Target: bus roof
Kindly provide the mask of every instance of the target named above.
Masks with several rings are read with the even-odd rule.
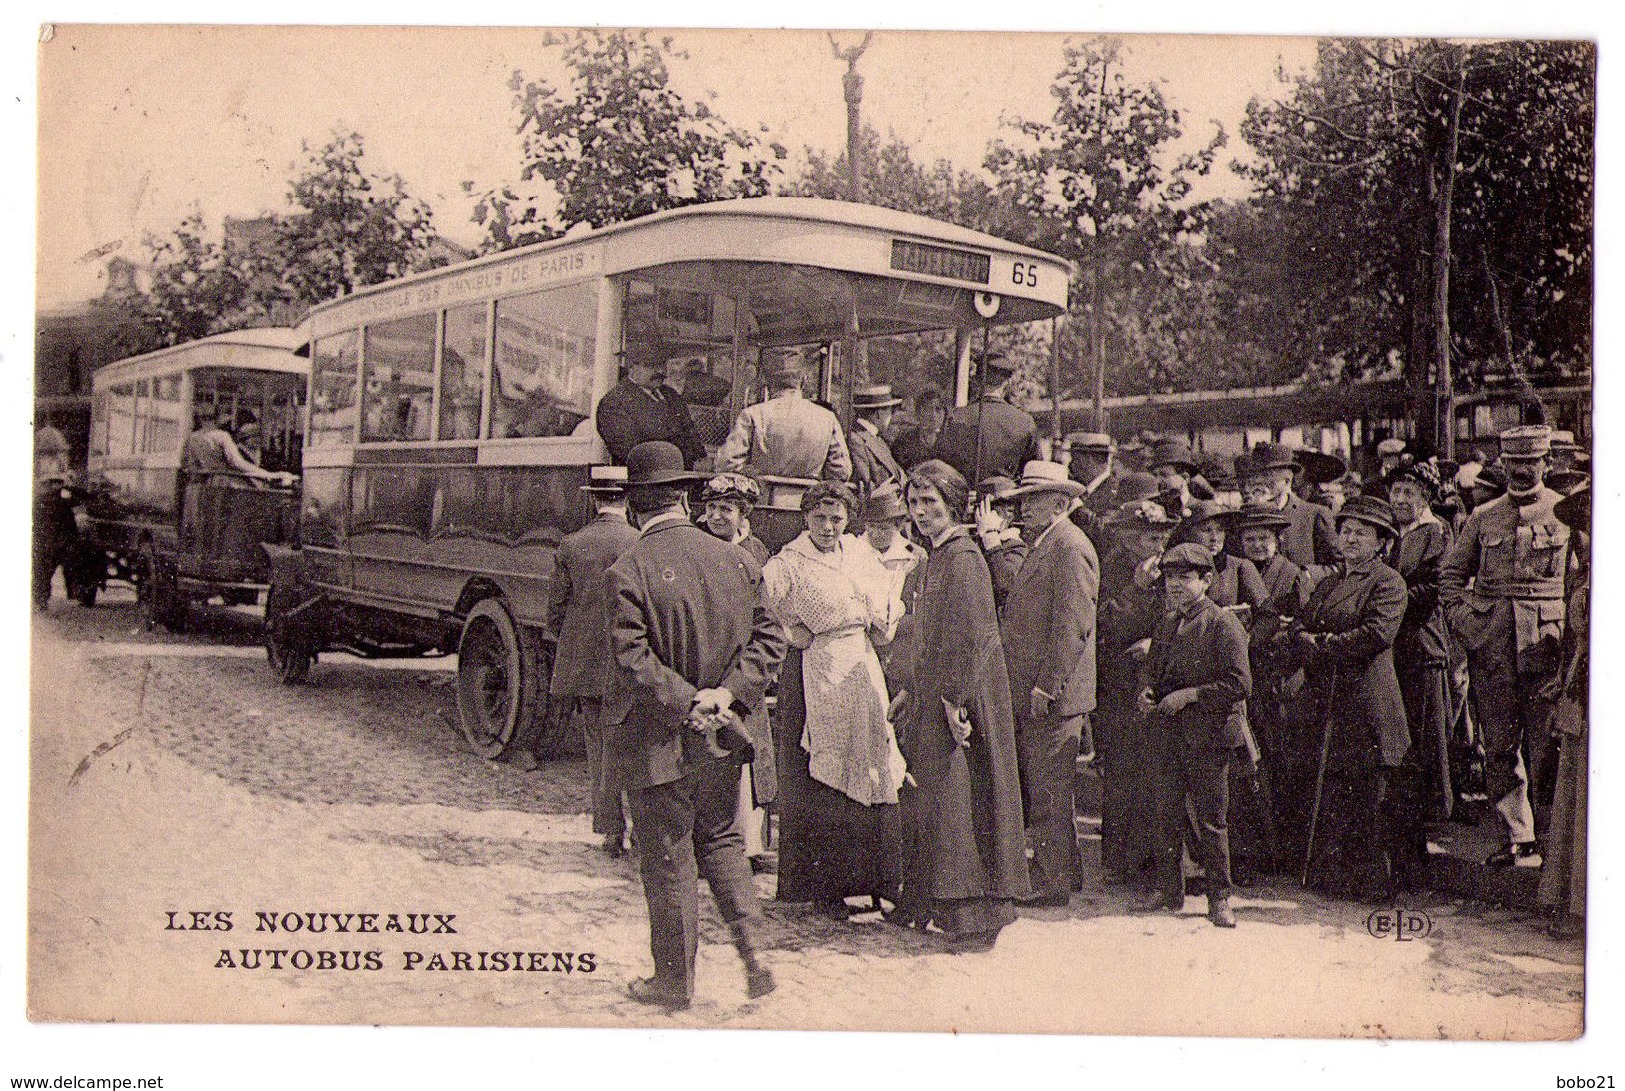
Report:
[[[1071,272],[1073,263],[1062,257],[955,224],[879,206],[816,198],[794,197],[753,197],[698,204],[667,210],[600,228],[574,229],[559,238],[478,257],[462,263],[415,272],[393,280],[359,288],[349,294],[313,305],[300,327],[308,334],[311,315],[407,284],[466,271],[513,258],[649,230],[659,230],[665,225],[714,217],[806,222],[839,227],[853,227],[962,245],[1063,265]]]
[[[229,331],[112,362],[97,369],[92,383],[99,388],[111,382],[164,371],[169,368],[230,367],[250,367],[268,370],[305,372],[309,366],[294,353],[304,343],[305,335],[298,329],[278,326]]]

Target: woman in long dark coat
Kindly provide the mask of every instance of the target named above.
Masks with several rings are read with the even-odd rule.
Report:
[[[1450,818],[1455,794],[1451,769],[1451,737],[1456,707],[1450,671],[1451,653],[1450,637],[1438,596],[1439,565],[1453,541],[1453,532],[1431,509],[1438,499],[1441,480],[1435,461],[1403,465],[1389,480],[1388,495],[1400,536],[1393,564],[1407,584],[1408,604],[1395,646],[1395,660],[1413,744],[1395,780],[1394,805],[1406,817],[1402,827],[1411,835],[1403,859],[1403,880],[1420,880],[1426,863],[1425,822]]]
[[[922,929],[933,922],[959,951],[990,949],[1001,929],[1015,919],[1014,900],[1030,893],[1025,855],[1023,817],[1007,672],[994,609],[991,579],[980,549],[958,517],[965,510],[968,488],[962,476],[941,460],[929,460],[912,469],[905,493],[911,517],[928,551],[915,607],[919,641],[908,676],[908,713],[900,742],[912,782],[901,791],[904,845],[903,883],[893,922]]]
[[[1392,652],[1408,601],[1403,578],[1379,558],[1383,542],[1397,533],[1387,502],[1364,496],[1350,499],[1337,517],[1338,543],[1344,561],[1314,588],[1299,624],[1291,628],[1291,644],[1306,673],[1289,744],[1295,755],[1293,784],[1308,795],[1305,809],[1313,816],[1307,870],[1309,885],[1322,892],[1360,899],[1387,899],[1394,891],[1393,865],[1400,834],[1388,797],[1391,779],[1411,743]],[[1319,771],[1324,770],[1317,809],[1314,796]]]
[[[1107,880],[1154,885],[1153,866],[1156,860],[1154,754],[1136,698],[1145,685],[1141,676],[1146,652],[1163,606],[1154,567],[1175,521],[1153,500],[1125,502],[1105,521],[1114,541],[1100,563],[1100,593],[1097,617],[1097,706],[1093,733],[1102,775],[1101,864]]]

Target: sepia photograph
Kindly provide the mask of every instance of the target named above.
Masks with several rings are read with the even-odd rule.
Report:
[[[13,171],[33,210],[15,259],[13,362],[32,440],[29,626],[18,625],[17,963],[2,966],[38,1068],[0,1071],[16,1087],[187,1087],[40,1036],[261,1034],[285,1055],[328,1033],[383,1035],[415,1088],[406,1042],[445,1027],[536,1083],[533,1029],[616,1032],[546,1039],[606,1059],[743,1042],[756,1071],[882,1080],[951,1041],[998,1077],[1015,1047],[1065,1069],[1164,1041],[1162,1064],[1291,1042],[1304,1079],[1364,1044],[1496,1087],[1493,1042],[1528,1086],[1610,1087],[1593,1000],[1616,946],[1590,903],[1609,882],[1591,726],[1592,475],[1608,448],[1595,393],[1599,45],[1594,25],[1498,33],[1215,33],[872,27],[615,26],[551,12],[536,26],[302,25],[250,11],[241,23],[43,19],[31,27],[33,164]],[[269,1087],[289,1055],[222,1085]]]

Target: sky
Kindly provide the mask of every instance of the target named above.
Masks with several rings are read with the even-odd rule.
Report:
[[[40,47],[39,302],[54,307],[100,294],[105,257],[114,252],[145,261],[144,234],[168,234],[195,203],[216,231],[223,217],[281,210],[302,142],[319,148],[338,127],[363,135],[368,168],[402,175],[408,192],[431,204],[441,233],[468,246],[480,238],[462,182],[474,181],[477,190],[515,179],[522,159],[507,80],[516,68],[530,77],[563,75],[557,54],[533,30],[454,28],[105,27],[61,24]],[[918,159],[947,158],[959,168],[976,168],[1005,118],[1048,118],[1054,107],[1048,90],[1062,62],[1063,36],[1051,33],[896,32],[879,32],[862,58],[864,122],[911,145]],[[839,62],[822,30],[672,31],[686,58],[673,61],[672,85],[688,99],[707,98],[724,119],[788,146],[793,171],[809,147],[834,153],[844,146],[846,123]],[[1221,165],[1243,147],[1236,130],[1250,96],[1275,94],[1277,64],[1299,71],[1313,62],[1313,38],[1126,37],[1125,70],[1134,82],[1160,81],[1170,102],[1185,113],[1187,144],[1205,143],[1217,121],[1232,137],[1208,187],[1209,195],[1240,196],[1245,187]],[[837,35],[842,46],[862,41],[859,33]]]

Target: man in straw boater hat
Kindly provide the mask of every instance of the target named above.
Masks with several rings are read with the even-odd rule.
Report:
[[[955,468],[967,481],[976,482],[998,473],[1015,479],[1024,464],[1038,457],[1038,428],[1031,415],[1007,401],[1007,390],[1016,365],[998,348],[972,354],[982,378],[982,393],[979,399],[953,410],[944,423],[934,454]]]
[[[1236,923],[1230,904],[1231,877],[1227,819],[1230,762],[1234,751],[1245,744],[1245,706],[1252,689],[1246,629],[1235,615],[1214,605],[1204,594],[1213,572],[1213,556],[1205,547],[1189,542],[1171,546],[1158,562],[1166,606],[1155,627],[1147,657],[1147,685],[1138,697],[1139,708],[1149,719],[1148,740],[1159,771],[1155,807],[1158,894],[1144,908],[1180,912],[1186,899],[1181,857],[1188,811],[1197,833],[1208,901],[1208,916],[1215,926],[1233,928]]]
[[[715,537],[688,519],[687,489],[696,476],[684,470],[681,453],[670,443],[652,442],[632,449],[627,464],[628,513],[640,536],[608,571],[615,604],[611,629],[616,673],[603,707],[615,784],[628,790],[649,917],[655,975],[633,981],[628,990],[635,1000],[672,1010],[687,1008],[692,1001],[698,938],[697,879],[704,876],[746,967],[746,994],[756,998],[774,990],[773,975],[756,954],[754,927],[761,915],[736,810],[742,763],[752,752],[750,739],[764,733],[763,698],[788,645],[785,632],[760,604],[760,567],[743,549]]]
[[[1290,521],[1279,537],[1279,550],[1316,580],[1324,575],[1328,568],[1338,563],[1340,556],[1331,512],[1323,505],[1303,500],[1292,489],[1303,468],[1293,449],[1285,444],[1262,442],[1254,445],[1247,454],[1237,459],[1235,469],[1245,501],[1278,512]]]
[[[760,376],[762,389],[769,395],[768,400],[747,406],[738,417],[716,455],[717,470],[744,473],[759,479],[768,476],[845,481],[852,477],[852,463],[847,441],[835,413],[804,396],[802,385],[804,367],[811,366],[811,354],[798,359],[780,356],[765,361]]]
[[[552,703],[579,724],[585,746],[591,795],[593,832],[601,837],[603,850],[615,858],[625,853],[627,828],[622,804],[623,792],[609,788],[605,773],[606,746],[602,723],[602,704],[611,673],[610,630],[613,603],[607,574],[610,567],[639,537],[626,518],[625,467],[592,466],[584,490],[589,496],[594,515],[587,524],[563,538],[556,549],[547,610],[547,630],[555,637],[556,647],[549,691]]]
[[[1487,859],[1491,866],[1539,867],[1542,859],[1538,842],[1546,817],[1541,788],[1548,787],[1553,744],[1549,731],[1551,704],[1545,693],[1556,672],[1565,619],[1564,580],[1569,558],[1569,529],[1553,512],[1562,495],[1543,484],[1549,466],[1550,428],[1530,424],[1501,432],[1501,460],[1507,475],[1507,493],[1473,510],[1440,567],[1439,595],[1452,631],[1467,653],[1471,700],[1484,745],[1487,792],[1504,825],[1508,845]]]
[[[1074,786],[1079,750],[1092,755],[1093,745],[1088,720],[1096,705],[1095,631],[1099,588],[1099,562],[1089,538],[1067,517],[1086,492],[1058,462],[1028,461],[1011,496],[1018,500],[1029,549],[1003,603],[999,620],[1011,688],[1019,769],[1027,824],[1035,847],[1029,876],[1034,893],[1023,904],[1062,907],[1082,884],[1082,866],[1075,825]]]
[[[878,486],[887,481],[903,482],[904,473],[894,457],[884,435],[896,406],[901,404],[901,399],[894,397],[890,384],[879,384],[854,390],[852,397],[853,426],[848,436],[848,443],[852,465],[852,482],[858,487],[860,496],[866,497]]]

